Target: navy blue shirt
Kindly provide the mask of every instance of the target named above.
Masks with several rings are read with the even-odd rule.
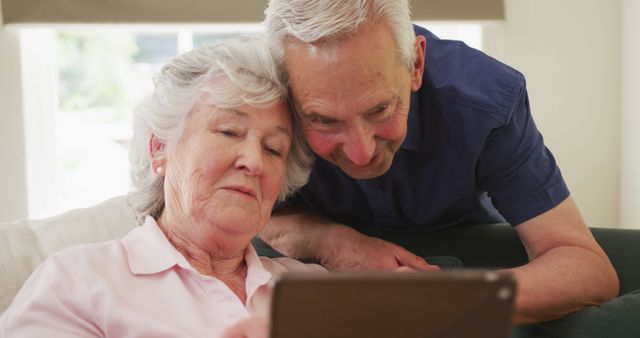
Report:
[[[484,223],[507,222],[517,225],[554,207],[567,197],[569,193],[554,159],[532,119],[523,74],[458,41],[441,40],[423,28],[416,26],[416,33],[426,37],[426,64],[422,87],[416,93],[412,93],[406,138],[395,156],[390,170],[378,178],[363,180],[353,179],[342,172],[339,167],[317,157],[308,184],[291,198],[333,220],[349,225],[440,227],[460,223]]]

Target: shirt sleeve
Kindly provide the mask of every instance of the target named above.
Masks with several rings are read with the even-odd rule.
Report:
[[[554,158],[552,154],[544,144],[543,139],[532,118],[526,88],[523,80],[514,108],[506,123],[501,127],[494,130],[488,137],[479,157],[476,172],[479,188],[487,192],[493,204],[507,221],[515,226],[539,215],[553,208],[569,196],[569,192]]]
[[[103,337],[102,333],[96,324],[88,302],[89,297],[86,285],[73,275],[70,262],[66,261],[64,256],[53,255],[40,265],[30,276],[0,319],[0,337]]]

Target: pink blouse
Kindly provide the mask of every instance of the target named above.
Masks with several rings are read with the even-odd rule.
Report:
[[[251,316],[256,310],[252,308],[252,297],[260,287],[268,285],[275,276],[286,271],[325,271],[321,266],[304,264],[289,258],[270,259],[258,256],[250,245],[245,252],[247,267],[246,289],[247,301],[245,306],[229,288],[218,279],[198,273],[178,251],[168,241],[153,218],[147,217],[143,225],[134,229],[122,239],[94,244],[88,244],[72,247],[51,255],[33,272],[9,307],[0,318],[0,337],[217,337],[228,327]]]

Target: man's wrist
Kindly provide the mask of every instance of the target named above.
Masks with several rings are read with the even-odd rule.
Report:
[[[327,222],[316,227],[318,231],[313,236],[309,237],[314,239],[308,245],[309,250],[312,254],[312,258],[318,261],[323,265],[326,265],[330,260],[334,260],[338,255],[338,251],[345,239],[352,238],[357,231],[343,224]]]

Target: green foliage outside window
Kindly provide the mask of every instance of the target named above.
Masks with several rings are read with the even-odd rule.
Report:
[[[130,78],[134,75],[130,70],[134,54],[138,51],[133,36],[129,34],[103,32],[96,34],[66,33],[60,32],[58,38],[58,49],[59,89],[60,109],[66,111],[75,111],[107,106],[116,107],[125,105],[128,100]]]

